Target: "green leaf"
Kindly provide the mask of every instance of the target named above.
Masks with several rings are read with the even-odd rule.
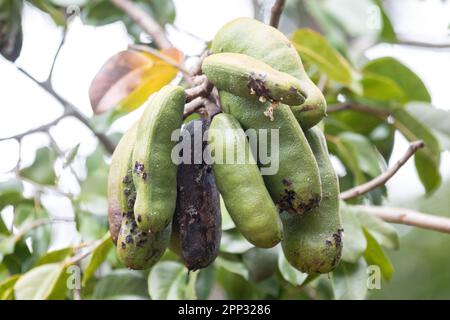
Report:
[[[366,64],[363,69],[364,74],[368,73],[384,77],[394,81],[403,93],[404,97],[402,102],[411,101],[419,101],[430,102],[431,98],[429,92],[421,79],[411,70],[396,59],[389,57],[383,57],[371,61]]]
[[[223,257],[218,257],[215,261],[216,265],[234,274],[238,275],[247,280],[249,279],[249,272],[246,267],[242,262],[238,261],[234,261],[222,258]]]
[[[106,275],[98,281],[94,289],[93,298],[98,299],[148,299],[149,297],[147,291],[147,284],[143,275],[139,272],[122,269],[117,269]]]
[[[348,149],[352,148],[357,157],[356,159],[359,167],[363,172],[367,174],[371,177],[375,177],[381,174],[383,168],[380,162],[382,158],[376,149],[371,143],[365,136],[350,132],[346,132],[339,135],[338,138],[346,145]]]
[[[46,264],[61,262],[72,255],[74,251],[72,247],[67,247],[61,249],[50,251],[43,255],[36,261],[35,266],[38,266]]]
[[[395,127],[410,141],[423,140],[426,146],[415,153],[415,163],[417,172],[427,194],[429,194],[435,190],[441,183],[441,176],[439,171],[440,161],[440,152],[441,148],[438,141],[431,131],[431,129],[425,126],[420,120],[404,109],[397,109],[392,112],[395,119]]]
[[[40,256],[47,252],[51,242],[52,232],[52,228],[50,224],[45,224],[47,225],[42,225],[37,228],[34,228],[27,233],[27,235],[31,240],[31,244],[33,256],[36,260]]]
[[[367,264],[363,259],[359,259],[357,263],[351,263],[341,262],[332,274],[332,280],[334,295],[336,300],[361,300],[365,298],[367,294]]]
[[[175,21],[176,13],[175,6],[172,0],[153,0],[149,2],[146,0],[139,0],[142,2],[147,3],[151,6],[152,12],[153,17],[159,22],[159,24],[163,25],[167,23],[172,23]]]
[[[394,271],[392,264],[375,238],[364,228],[364,232],[367,242],[367,248],[364,254],[364,257],[368,265],[376,265],[380,268],[382,276],[387,280],[390,280]]]
[[[362,228],[361,223],[356,216],[352,207],[345,204],[342,201],[340,206],[344,232],[344,241],[342,257],[343,261],[356,263],[366,250],[367,244]]]
[[[15,245],[13,253],[3,256],[3,264],[7,267],[9,274],[13,274],[22,273],[29,269],[32,263],[32,257],[28,246],[25,239],[21,238],[18,242],[15,238]],[[1,253],[0,256],[1,259]]]
[[[16,242],[16,237],[13,235],[9,235],[0,234],[0,257],[13,253],[14,251],[15,246]],[[2,260],[1,258],[0,261]]]
[[[0,54],[6,59],[13,62],[17,59],[21,52],[23,39],[22,27],[21,23],[22,19],[21,15],[22,11],[22,1],[1,1],[0,6]]]
[[[106,167],[94,171],[92,174],[88,175],[86,179],[81,183],[81,191],[80,196],[81,200],[88,200],[93,198],[97,196],[105,197],[106,199],[107,193],[106,187],[107,183],[108,171]]]
[[[37,150],[36,153],[35,159],[31,166],[20,170],[20,175],[23,177],[43,185],[55,185],[56,176],[54,169],[54,163],[56,159],[56,152],[48,147],[42,147]]]
[[[291,40],[295,48],[303,59],[310,61],[317,65],[319,69],[331,79],[348,86],[351,86],[353,81],[352,70],[350,65],[346,59],[338,53],[322,35],[310,29],[299,29],[293,33]]]
[[[213,264],[212,264],[206,268],[199,270],[199,273],[197,277],[196,286],[196,295],[199,300],[207,300],[210,295],[214,285],[215,281],[215,268]]]
[[[18,300],[47,300],[45,299],[55,300],[64,299],[66,294],[66,284],[67,276],[65,264],[51,263],[53,264],[45,264],[32,269],[26,273],[15,283],[14,290],[15,298]]]
[[[94,1],[88,1],[84,7],[81,13],[81,17],[84,23],[89,25],[100,26],[112,23],[120,20],[125,15],[108,0],[96,0]]]
[[[217,273],[217,281],[220,286],[225,294],[226,298],[231,299],[261,299],[265,296],[258,287],[253,284],[253,283],[246,280],[242,277],[223,268],[218,268]]]
[[[372,73],[368,71],[363,71],[363,77],[361,81],[363,92],[363,96],[370,99],[382,101],[398,101],[403,102],[407,100],[405,93],[402,89],[394,80],[382,75]]]
[[[154,300],[177,300],[186,299],[187,285],[189,282],[189,276],[184,266],[180,263],[172,261],[164,261],[156,264],[150,272],[148,279],[148,288],[150,296]]]
[[[76,219],[76,225],[77,229],[83,237],[84,241],[94,241],[104,236],[108,229],[107,216],[103,215],[93,214],[84,210],[77,209],[75,217]],[[95,210],[94,207],[97,203],[94,203],[86,208],[90,210]],[[103,207],[103,201],[106,199],[99,197],[95,199],[102,200],[101,205],[97,204],[100,207]],[[102,212],[106,212],[106,210]]]
[[[129,33],[135,36],[139,33],[140,28],[122,11],[114,6],[109,0],[95,0],[93,1],[89,1],[84,7],[81,16],[84,23],[96,26],[100,26],[112,23],[116,21],[123,21],[125,24]],[[146,0],[136,0],[137,4],[141,10],[153,16],[159,24],[163,25],[167,23],[173,23],[175,16],[175,7],[172,0],[154,0],[150,1]]]
[[[105,154],[102,148],[98,147],[100,148],[96,148],[96,150],[86,158],[86,162],[87,176],[92,175],[95,171],[100,170],[102,171],[106,169],[106,171],[108,167],[105,161]]]
[[[277,268],[279,249],[278,247],[271,248],[267,249],[254,247],[245,252],[242,256],[242,260],[249,272],[249,278],[254,281],[258,282],[264,280],[268,278],[275,272]]]
[[[363,172],[359,166],[358,161],[357,151],[353,145],[344,143],[342,140],[336,137],[331,138],[333,139],[328,139],[328,144],[330,152],[337,156],[340,159],[347,169],[351,171],[354,180],[352,185],[364,183],[366,179]]]
[[[14,209],[14,224],[16,227],[21,225],[22,224],[31,220],[33,220],[36,218],[34,213],[35,209],[35,208],[34,204],[30,204],[26,203],[24,204],[18,204]]]
[[[406,110],[413,116],[426,126],[431,129],[440,142],[441,148],[441,152],[445,150],[450,151],[450,111],[436,108],[432,106],[427,104],[417,103],[410,103],[406,106]]]
[[[186,286],[185,295],[185,299],[188,300],[197,300],[197,294],[196,285],[198,276],[200,271],[193,271],[188,274],[189,280],[188,278],[188,282]]]
[[[52,19],[56,25],[61,26],[65,25],[66,21],[64,11],[59,9],[53,5],[51,1],[47,0],[28,0],[29,2],[42,11],[48,14]]]
[[[72,164],[76,157],[77,156],[80,145],[80,143],[78,143],[78,144],[67,152],[64,160],[63,167],[64,168],[66,168]]]
[[[286,258],[285,259],[284,253],[281,252],[278,256],[278,268],[283,278],[290,283],[295,286],[301,286],[308,277],[308,274],[299,271],[290,265]]]
[[[400,242],[397,230],[393,226],[377,217],[372,214],[363,211],[358,209],[358,206],[347,206],[352,208],[352,210],[365,229],[367,229],[377,242],[389,249],[398,249],[400,245]]]
[[[26,199],[23,196],[23,186],[21,181],[13,179],[15,180],[10,180],[0,183],[0,212],[5,206],[10,205],[15,206],[21,203],[28,204],[34,204],[34,200]]]
[[[383,26],[380,32],[379,36],[381,40],[389,43],[393,43],[397,42],[397,37],[395,31],[389,18],[384,9],[384,8],[383,4],[381,0],[376,0],[375,2],[379,8],[382,20]]]
[[[0,283],[0,300],[13,300],[14,296],[14,286],[17,281],[20,277],[22,275],[12,275]]]
[[[82,285],[85,286],[87,282],[98,268],[106,259],[109,252],[113,246],[113,244],[109,231],[103,237],[92,253],[90,260],[84,272],[83,276]]]
[[[241,234],[240,232],[235,229],[223,232],[220,247],[220,251],[224,252],[233,253],[240,254],[238,253],[243,253],[254,246],[246,240]]]

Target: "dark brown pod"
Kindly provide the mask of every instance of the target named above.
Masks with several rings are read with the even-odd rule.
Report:
[[[182,130],[186,137],[191,136],[191,151],[189,163],[182,162],[178,167],[177,180],[177,198],[176,209],[173,221],[173,235],[177,235],[182,258],[186,267],[190,270],[195,270],[204,268],[214,261],[218,254],[221,236],[221,223],[220,200],[211,165],[206,164],[202,156],[207,144],[202,138],[204,132],[209,128],[209,121],[205,119],[190,121]],[[184,155],[182,150],[180,154],[189,159],[189,157]],[[172,248],[174,245],[175,237],[172,242]]]

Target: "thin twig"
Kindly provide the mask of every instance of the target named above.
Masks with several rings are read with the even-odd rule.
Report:
[[[35,188],[40,191],[44,191],[46,190],[51,191],[72,200],[74,199],[74,195],[70,193],[65,192],[56,187],[49,185],[43,185],[24,177],[20,175],[20,171],[17,169],[15,172],[16,179],[20,180],[27,183],[31,185]]]
[[[129,45],[129,49],[131,50],[140,51],[146,52],[151,54],[162,60],[168,64],[176,68],[182,72],[182,75],[184,79],[189,86],[193,85],[192,76],[192,74],[181,64],[171,58],[170,57],[163,54],[157,50],[152,48],[148,46],[140,45]]]
[[[341,103],[343,104],[330,105],[327,109],[327,113],[331,113],[343,111],[348,110],[353,110],[362,112],[366,113],[370,113],[380,118],[385,119],[389,116],[391,115],[389,111],[377,108],[371,107],[366,105],[355,103]]]
[[[177,25],[173,24],[170,24],[170,26],[179,32],[189,36],[190,37],[199,41],[205,44],[206,45],[208,41],[204,39],[193,33],[183,29]]]
[[[75,264],[79,262],[89,256],[98,246],[101,242],[101,240],[97,240],[83,252],[66,260],[64,263],[67,266]]]
[[[58,156],[63,157],[65,156],[65,153],[62,151],[57,142],[53,136],[50,131],[47,131],[47,134],[50,140],[51,146],[55,149],[58,154]],[[73,164],[69,164],[68,167],[70,171],[78,183],[79,184],[81,184],[81,180],[72,165]]]
[[[380,175],[371,180],[366,183],[362,184],[350,189],[345,191],[340,194],[340,200],[348,200],[354,198],[358,196],[366,193],[380,186],[385,184],[389,179],[393,177],[398,170],[416,153],[418,149],[423,148],[425,145],[423,141],[413,141],[410,145],[404,155],[390,168]]]
[[[393,44],[397,44],[409,46],[425,48],[442,49],[450,49],[450,42],[443,39],[442,40],[444,41],[439,42],[427,41],[427,39],[418,40],[416,36],[409,35],[405,34],[397,34],[398,40]]]
[[[19,141],[23,139],[23,137],[36,133],[42,132],[46,132],[64,118],[68,116],[68,112],[67,114],[66,112],[61,115],[55,119],[45,124],[33,129],[14,135],[6,137],[0,138],[0,141],[11,140],[15,140]]]
[[[104,134],[96,131],[96,130],[90,122],[90,120],[84,115],[71,103],[57,93],[53,88],[50,83],[44,82],[40,82],[25,70],[19,67],[16,68],[25,75],[31,80],[52,96],[62,105],[65,110],[65,116],[72,116],[76,118],[81,122],[98,138],[100,142],[111,155],[115,148],[114,143]]]
[[[148,46],[142,45],[129,45],[129,49],[133,50],[146,52],[151,54],[162,60],[168,64],[176,68],[182,72],[184,74],[188,76],[192,76],[192,75],[189,70],[188,70],[182,65],[177,62],[170,57],[161,53],[161,52]]]
[[[159,49],[164,49],[172,47],[172,45],[166,36],[163,28],[155,21],[153,17],[146,12],[142,10],[139,6],[132,2],[128,0],[110,0],[115,6],[123,11],[153,39]]]
[[[62,36],[56,52],[54,56],[50,70],[47,78],[46,81],[50,86],[53,75],[54,69],[56,64],[57,58],[59,55],[62,48],[65,43],[66,38],[67,34],[67,27],[64,27],[62,32]]]
[[[450,233],[450,218],[427,214],[404,208],[369,206],[363,205],[355,206],[357,209],[368,213],[374,215],[387,222],[398,224],[402,224],[421,228],[446,233]]]
[[[276,28],[278,27],[281,15],[285,4],[285,0],[276,0],[271,10],[270,25]]]
[[[22,229],[17,232],[14,236],[16,240],[17,241],[23,237],[25,235],[32,230],[44,225],[65,222],[73,223],[76,221],[72,218],[64,218],[60,218],[42,219],[38,219],[33,221]]]

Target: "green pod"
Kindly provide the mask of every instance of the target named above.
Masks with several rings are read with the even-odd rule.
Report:
[[[321,198],[321,185],[318,165],[302,130],[288,106],[280,103],[273,111],[272,120],[264,114],[268,105],[254,100],[241,97],[222,91],[220,95],[221,105],[233,115],[246,130],[255,129],[258,135],[263,133],[263,129],[267,130],[267,139],[258,138],[259,150],[267,140],[267,154],[272,160],[266,164],[258,155],[261,168],[279,168],[272,173],[263,175],[267,188],[280,211],[287,211],[293,214],[301,214],[317,206]],[[272,146],[272,134],[278,133],[278,141],[273,141],[276,145]]]
[[[179,86],[172,86],[168,85],[152,96],[139,122],[136,143],[132,157],[133,165],[133,179],[137,192],[134,208],[135,218],[140,229],[144,231],[161,232],[170,224],[175,208],[177,191],[176,186],[177,167],[171,158],[171,152],[177,141],[171,141],[172,132],[181,127],[185,98],[184,89]]]
[[[139,229],[134,217],[133,211],[129,211],[125,215],[122,220],[121,226],[117,242],[117,254],[120,261],[129,268],[137,270],[147,269],[153,266],[162,256],[169,245],[171,234],[171,225],[169,224],[163,231],[154,233],[150,231],[146,232]]]
[[[308,273],[327,273],[332,271],[339,262],[342,251],[342,227],[339,209],[339,186],[337,177],[330,160],[324,136],[322,132],[316,128],[312,128],[305,133],[313,151],[319,166],[322,185],[322,200],[318,208],[312,210],[308,215],[300,216],[295,216],[283,211],[281,215],[284,228],[282,245],[283,251],[290,264],[300,271]]]
[[[122,137],[114,151],[109,169],[107,194],[108,206],[108,219],[110,232],[112,240],[116,245],[123,214],[129,211],[125,193],[130,189],[129,183],[132,183],[132,179],[123,181],[128,176],[130,156],[132,153],[136,137],[137,129],[137,124],[134,124]]]
[[[206,57],[202,64],[202,70],[213,84],[220,90],[224,90],[239,96],[258,99],[261,101],[280,102],[289,105],[298,105],[304,103],[306,93],[302,91],[301,84],[298,79],[286,73],[274,69],[267,64],[245,54],[233,53],[218,53]]]
[[[218,32],[213,40],[211,48],[213,53],[231,52],[245,54],[261,61],[269,65],[273,68],[279,71],[290,74],[300,80],[302,89],[307,97],[306,101],[300,105],[292,106],[291,109],[304,130],[312,127],[320,121],[326,114],[326,102],[322,93],[319,89],[309,78],[305,71],[301,60],[297,52],[287,37],[277,29],[251,18],[238,18],[224,25]]]
[[[208,135],[209,147],[214,158],[213,169],[217,186],[223,198],[226,207],[237,228],[248,241],[258,247],[269,248],[280,242],[282,227],[278,212],[265,186],[257,165],[249,149],[249,145],[245,134],[237,120],[229,114],[218,114],[213,118]],[[238,159],[237,150],[245,150],[245,161],[230,163],[217,161],[217,156],[220,151],[224,156],[233,155],[233,159]]]
[[[128,267],[134,269],[145,269],[150,267],[158,261],[168,246],[170,237],[170,226],[160,233],[154,233],[141,231],[137,226],[134,216],[133,209],[136,196],[136,192],[132,177],[132,155],[137,133],[138,125],[136,123],[124,134],[114,152],[110,167],[108,182],[108,199],[110,230],[113,241],[117,244],[117,254],[119,259]]]

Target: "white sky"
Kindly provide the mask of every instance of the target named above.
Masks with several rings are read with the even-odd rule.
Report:
[[[92,115],[88,97],[88,90],[91,80],[102,65],[109,57],[126,48],[129,41],[123,26],[119,23],[97,28],[84,26],[77,18],[71,24],[65,45],[56,64],[53,83],[56,91],[80,108],[88,116]],[[0,137],[8,136],[28,130],[50,121],[63,112],[58,103],[23,75],[10,63],[0,57]],[[396,57],[417,73],[425,82],[432,96],[433,102],[439,108],[450,109],[450,51],[439,51],[392,45],[380,45],[366,52],[370,59],[386,55]],[[182,29],[192,33],[203,39],[210,40],[221,25],[236,17],[243,16],[253,16],[252,1],[248,0],[175,0],[177,11],[176,25]],[[60,31],[56,29],[49,19],[30,7],[25,7],[23,25],[25,37],[22,53],[16,63],[40,80],[45,79],[60,37]],[[445,4],[438,0],[420,1],[416,0],[390,1],[392,12],[396,13],[395,25],[399,32],[442,39],[449,32],[447,28],[450,24],[450,3]],[[88,130],[75,119],[65,119],[51,131],[61,149],[67,150],[81,142],[80,154],[89,154],[95,147],[96,140]],[[420,195],[424,192],[415,172],[414,165],[411,161],[387,184],[393,199],[400,199],[404,196]],[[18,147],[14,141],[0,142],[0,181],[6,177],[3,173],[16,164]],[[203,48],[202,43],[195,39],[173,29],[169,29],[172,42],[189,55],[198,54]],[[35,149],[48,142],[45,135],[34,135],[23,140],[22,155],[24,165],[32,162]],[[48,197],[49,206],[70,216],[71,212],[69,203],[55,197]],[[407,147],[407,142],[399,135],[392,158],[394,161],[402,155]],[[124,118],[113,129],[124,131],[138,115],[139,111]],[[442,157],[442,170],[446,177],[450,176],[450,157],[448,153]]]

